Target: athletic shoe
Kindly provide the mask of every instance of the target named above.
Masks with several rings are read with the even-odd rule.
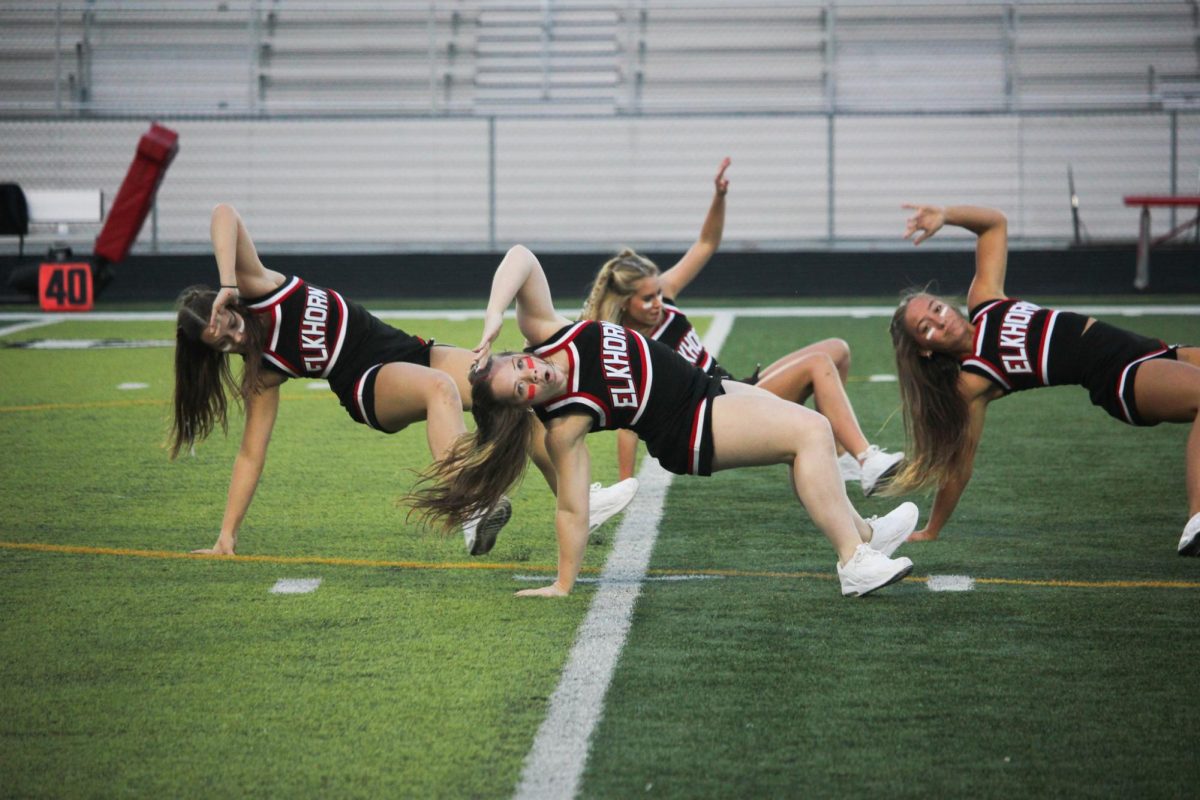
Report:
[[[887,482],[898,469],[904,458],[903,452],[890,453],[872,444],[868,449],[862,463],[862,470],[861,485],[864,496],[870,496]]]
[[[499,502],[487,512],[463,524],[463,531],[466,548],[469,554],[473,556],[483,555],[489,552],[494,546],[498,533],[507,523],[511,517],[512,507],[508,498],[502,496]]]
[[[866,520],[872,530],[872,538],[868,546],[886,556],[890,557],[915,529],[919,518],[919,510],[915,503],[905,502],[883,517],[872,517]]]
[[[876,590],[901,580],[911,572],[913,564],[909,558],[901,557],[893,560],[864,544],[860,544],[856,549],[854,556],[844,565],[838,564],[837,569],[843,596],[864,596]]]
[[[605,522],[626,508],[635,496],[639,488],[639,481],[635,478],[631,477],[604,489],[599,481],[591,485],[589,499],[589,532],[594,531]]]
[[[862,467],[854,456],[847,451],[839,457],[837,461],[842,480],[846,482],[860,482],[862,478]]]
[[[1191,517],[1184,530],[1178,546],[1178,553],[1182,556],[1196,556],[1200,555],[1200,512]]]

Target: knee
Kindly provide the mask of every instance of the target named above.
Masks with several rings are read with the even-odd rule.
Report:
[[[798,416],[796,422],[798,431],[804,440],[815,443],[833,445],[834,437],[830,420],[823,415],[809,409],[797,406],[800,410],[808,412]]]
[[[810,381],[817,376],[834,376],[838,371],[838,363],[834,356],[828,352],[823,350],[807,357],[805,363]]]
[[[838,338],[830,338],[822,342],[822,349],[828,356],[839,370],[848,370],[851,362],[851,353],[849,344],[845,340]]]

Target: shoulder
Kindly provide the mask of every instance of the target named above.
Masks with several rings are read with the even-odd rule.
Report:
[[[993,381],[972,372],[961,371],[957,383],[957,388],[960,395],[968,405],[979,403],[986,404],[1002,393]]]

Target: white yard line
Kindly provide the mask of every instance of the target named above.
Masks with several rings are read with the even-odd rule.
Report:
[[[673,477],[647,455],[638,474],[640,491],[625,513],[587,615],[578,632],[560,682],[550,700],[548,712],[527,755],[514,797],[520,800],[573,800],[588,756],[590,738],[602,714],[603,701],[630,627],[631,617],[656,540],[667,490]],[[722,309],[715,315],[704,339],[706,347],[715,357],[732,327],[734,314]]]
[[[28,330],[51,325],[62,320],[58,318],[50,318],[38,317],[34,318],[24,317],[26,321],[0,328],[0,336],[5,336]],[[0,314],[0,320],[5,319],[5,315]]]

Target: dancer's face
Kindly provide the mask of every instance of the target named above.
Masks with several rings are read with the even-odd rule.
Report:
[[[246,321],[241,315],[231,309],[225,308],[219,313],[215,322],[206,327],[201,335],[201,340],[214,350],[227,353],[242,353],[246,338]]]
[[[637,327],[653,327],[659,324],[663,315],[662,294],[659,282],[659,275],[644,277],[636,285],[634,294],[626,300],[623,308],[627,320]]]
[[[921,294],[913,297],[909,302],[905,312],[904,322],[906,331],[914,338],[918,345],[927,351],[951,354],[970,352],[972,348],[973,328],[959,310],[938,295]]]
[[[562,393],[566,379],[562,370],[552,362],[523,353],[498,356],[488,378],[494,396],[503,403],[525,407],[539,405]]]

